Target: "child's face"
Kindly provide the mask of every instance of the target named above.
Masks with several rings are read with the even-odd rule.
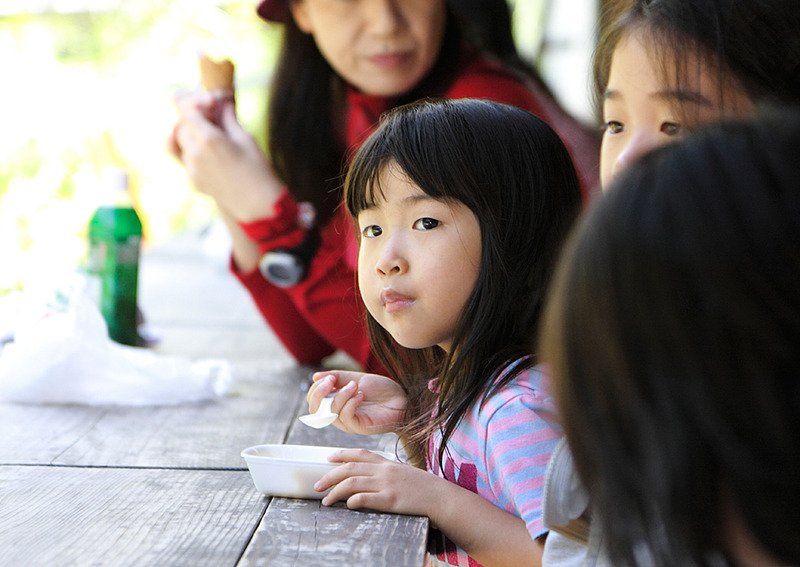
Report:
[[[636,158],[651,149],[679,138],[692,128],[720,118],[725,114],[738,115],[750,112],[753,107],[752,101],[738,89],[731,87],[720,89],[718,75],[698,60],[686,62],[686,73],[681,85],[664,84],[664,77],[675,77],[675,64],[664,67],[657,61],[653,61],[652,52],[646,48],[644,32],[639,31],[622,37],[613,54],[607,88],[603,98],[603,119],[605,123],[601,149],[600,173],[602,188],[607,188],[613,179]]]
[[[358,278],[361,295],[370,314],[403,346],[409,348],[424,348],[437,345],[449,351],[458,320],[476,283],[480,267],[481,239],[478,219],[470,209],[461,203],[446,203],[432,198],[407,179],[399,167],[391,163],[381,173],[380,180],[383,196],[376,192],[377,203],[358,214],[358,225],[361,235],[358,263]]]
[[[295,22],[302,31],[312,34],[319,50],[336,72],[350,84],[366,94],[381,96],[396,96],[410,90],[428,74],[438,57],[445,29],[446,17],[445,0],[296,0],[290,3]]]

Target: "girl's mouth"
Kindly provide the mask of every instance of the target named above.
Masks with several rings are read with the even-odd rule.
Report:
[[[406,309],[412,305],[415,301],[414,299],[390,289],[384,289],[380,295],[381,302],[385,310],[389,313],[395,313]]]

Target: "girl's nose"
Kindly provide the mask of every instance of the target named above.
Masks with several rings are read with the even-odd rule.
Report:
[[[639,130],[632,135],[626,145],[618,155],[614,163],[612,170],[612,177],[616,177],[638,158],[652,149],[660,145],[658,137],[656,135],[643,130]]]
[[[404,255],[403,255],[395,242],[389,242],[381,252],[376,265],[377,272],[380,276],[397,275],[402,274],[408,271],[408,263]]]

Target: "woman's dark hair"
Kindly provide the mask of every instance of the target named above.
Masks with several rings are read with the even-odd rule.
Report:
[[[267,121],[269,150],[276,174],[290,189],[297,201],[308,201],[315,205],[319,222],[325,222],[341,202],[341,174],[345,166],[346,150],[343,137],[346,96],[346,83],[330,66],[318,49],[312,35],[302,32],[290,16],[285,24],[281,53],[272,84]],[[448,7],[446,29],[439,57],[429,74],[410,92],[401,95],[390,104],[396,106],[427,96],[442,96],[459,71],[462,36],[456,19]]]
[[[647,154],[623,173],[570,237],[552,284],[543,325],[542,356],[550,368],[565,430],[581,478],[589,493],[614,565],[633,565],[644,548],[657,565],[708,565],[712,554],[731,552],[724,535],[734,516],[775,559],[800,564],[800,316],[800,113],[788,112],[758,115],[750,122],[722,124]]]
[[[462,415],[491,390],[501,371],[512,362],[531,354],[545,291],[561,243],[581,207],[581,192],[574,168],[562,141],[545,122],[528,112],[512,106],[480,100],[462,100],[413,103],[389,113],[356,154],[345,181],[345,205],[354,218],[381,193],[380,174],[389,164],[396,164],[422,191],[436,199],[465,204],[476,216],[480,226],[482,249],[478,279],[464,309],[449,355],[438,347],[414,350],[401,347],[371,316],[367,317],[371,340],[379,359],[402,386],[409,397],[405,423],[411,424],[400,434],[414,463],[424,464],[427,438],[440,427],[444,436],[443,448]],[[428,389],[428,380],[438,376],[439,391],[436,421],[430,422],[435,398]],[[537,359],[533,356],[527,365],[520,365],[504,379],[503,384]]]
[[[594,92],[599,112],[608,82],[613,53],[620,40],[628,33],[641,31],[652,44],[650,57],[663,63],[673,59],[676,63],[676,77],[664,77],[682,84],[687,81],[686,63],[698,58],[709,65],[712,72],[718,73],[720,90],[731,84],[742,88],[752,101],[791,104],[800,102],[800,5],[796,0],[629,0],[621,5],[617,2],[607,2],[608,9],[601,18],[601,32],[594,58]]]
[[[470,42],[482,52],[499,61],[511,71],[516,71],[522,78],[535,81],[539,87],[550,98],[555,98],[536,68],[527,61],[519,54],[513,34],[512,12],[507,0],[455,0],[450,3],[453,10]]]

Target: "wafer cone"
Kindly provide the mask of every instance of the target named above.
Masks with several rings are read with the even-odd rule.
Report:
[[[224,59],[217,62],[212,60],[204,54],[198,55],[198,62],[202,86],[205,91],[212,91],[220,89],[233,89],[234,65],[230,60]]]

